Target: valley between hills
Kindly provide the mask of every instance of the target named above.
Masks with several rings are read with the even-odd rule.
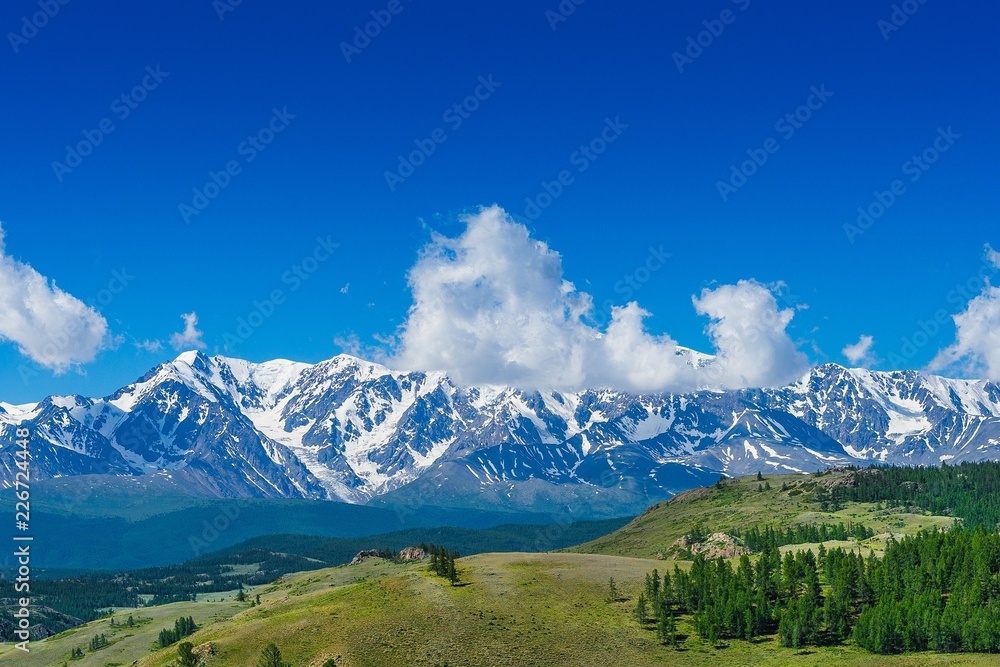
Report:
[[[876,487],[862,480],[881,471],[838,470],[812,474],[749,476],[690,491],[652,507],[625,526],[585,543],[548,553],[484,553],[458,558],[456,585],[430,571],[427,559],[410,563],[372,557],[355,564],[282,575],[277,581],[249,588],[238,602],[238,590],[197,596],[198,600],[134,609],[116,609],[114,627],[110,615],[35,643],[28,657],[4,644],[0,665],[41,666],[62,665],[163,667],[176,664],[177,645],[158,648],[157,634],[177,618],[191,616],[199,628],[188,640],[207,667],[253,666],[268,643],[277,645],[287,665],[318,666],[600,665],[617,664],[644,665],[991,665],[996,657],[981,653],[927,651],[880,655],[862,648],[853,640],[784,647],[780,634],[764,629],[750,641],[729,637],[702,638],[690,611],[676,610],[676,646],[662,640],[655,623],[637,618],[636,606],[651,573],[690,573],[699,566],[689,536],[708,543],[722,534],[752,563],[764,557],[740,545],[751,544],[753,528],[785,531],[795,543],[779,546],[780,557],[807,550],[831,555],[839,549],[874,561],[917,536],[956,530],[956,511],[962,512],[961,485],[974,495],[984,490],[995,464],[968,464],[943,470],[957,481],[946,483],[954,507],[940,512],[927,501],[939,481],[897,485],[884,501],[862,502],[848,499]],[[795,541],[795,529],[808,538],[810,528],[839,526],[865,534],[816,542]],[[987,516],[971,514],[957,531],[971,533]],[[89,640],[103,634],[109,645],[94,651],[86,650]],[[834,595],[820,568],[822,596]],[[737,567],[742,558],[734,557],[718,561]],[[985,576],[995,582],[999,576],[995,565]],[[121,622],[130,615],[139,620],[133,627]],[[81,657],[69,658],[75,648],[84,649]],[[371,544],[371,548],[408,546]],[[926,469],[909,469],[917,477]]]

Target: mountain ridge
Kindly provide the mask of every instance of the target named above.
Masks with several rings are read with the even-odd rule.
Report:
[[[51,396],[38,403],[16,406],[0,402],[0,486],[12,485],[14,427],[22,423],[32,428],[33,473],[37,479],[84,474],[141,475],[168,473],[200,495],[216,497],[286,497],[368,502],[377,498],[413,506],[430,502],[455,506],[502,503],[521,508],[543,499],[553,509],[610,503],[609,512],[631,511],[719,478],[757,472],[803,472],[840,465],[869,463],[929,464],[1000,457],[1000,385],[983,380],[954,380],[912,371],[880,372],[823,364],[788,386],[772,389],[705,390],[682,394],[625,392],[608,389],[541,391],[491,385],[459,388],[444,372],[398,371],[346,354],[312,365],[281,359],[260,363],[190,351],[160,365],[107,397]],[[712,363],[706,356],[679,349],[694,364]]]

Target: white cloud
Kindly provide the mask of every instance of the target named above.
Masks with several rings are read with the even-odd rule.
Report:
[[[0,340],[8,340],[16,344],[20,353],[46,368],[61,374],[75,366],[93,361],[97,354],[109,342],[107,321],[93,308],[62,290],[27,264],[17,261],[6,253],[3,230],[0,226]]]
[[[184,331],[172,335],[170,341],[171,345],[177,350],[203,349],[207,347],[203,340],[203,332],[197,329],[198,319],[196,312],[182,314],[181,317],[185,323]]]
[[[974,376],[983,376],[994,381],[1000,381],[1000,287],[991,286],[987,276],[982,293],[971,300],[964,311],[952,316],[956,326],[956,339],[952,345],[940,351],[928,366],[931,371],[951,371]],[[985,248],[986,258],[996,269],[1000,269],[1000,253],[987,244]]]
[[[930,369],[937,371],[951,369],[970,375],[979,376],[983,375],[992,381],[1000,381],[1000,288],[987,285],[981,294],[970,301],[965,311],[952,316],[957,329],[955,343],[939,352],[930,365]]]
[[[988,260],[995,268],[1000,269],[1000,252],[994,250],[990,244],[986,244],[985,248],[985,252]]]
[[[387,355],[385,347],[369,345],[361,341],[360,337],[355,333],[351,333],[344,335],[339,335],[334,338],[334,344],[338,346],[341,350],[344,353],[377,363],[382,363],[386,361]],[[377,335],[375,337],[376,341],[390,347],[393,340],[386,340]]]
[[[843,348],[842,353],[849,361],[852,365],[859,366],[857,365],[866,366],[873,362],[872,350],[874,343],[874,338],[870,335],[861,335],[857,343],[847,345]]]
[[[754,281],[742,280],[735,285],[724,285],[714,290],[704,289],[700,297],[692,299],[698,314],[711,318],[707,331],[717,351],[715,374],[722,386],[777,386],[795,379],[808,368],[809,361],[788,335],[787,328],[796,313],[793,309],[780,310],[774,295],[767,287]]]
[[[136,341],[134,344],[136,348],[141,349],[147,352],[154,353],[160,352],[163,348],[162,342],[158,340],[143,340],[141,341]]]
[[[398,335],[393,364],[404,368],[445,370],[461,385],[490,383],[542,388],[609,387],[633,391],[685,391],[702,387],[770,386],[794,380],[807,366],[807,360],[785,331],[795,312],[780,309],[769,288],[750,280],[705,291],[693,300],[696,311],[712,319],[707,330],[719,352],[714,361],[680,347],[671,337],[649,335],[642,320],[650,314],[633,302],[613,309],[612,320],[604,332],[587,323],[594,307],[592,297],[564,279],[560,255],[530,235],[525,227],[514,222],[496,205],[463,218],[467,229],[455,239],[435,234],[408,275],[414,302]]]

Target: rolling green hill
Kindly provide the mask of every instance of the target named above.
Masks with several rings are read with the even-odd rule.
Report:
[[[744,667],[748,664],[770,667],[787,665],[885,667],[983,666],[995,664],[995,656],[919,654],[906,656],[877,656],[849,646],[803,650],[781,648],[773,638],[752,643],[736,641],[713,647],[695,636],[686,622],[681,624],[681,632],[689,635],[681,652],[661,645],[653,631],[639,627],[631,614],[635,596],[650,565],[649,560],[584,554],[491,554],[460,559],[461,586],[453,587],[420,564],[395,565],[380,561],[289,576],[272,586],[261,588],[262,606],[253,608],[235,603],[184,603],[155,608],[140,615],[155,618],[138,629],[111,631],[108,621],[100,621],[34,645],[32,655],[0,654],[0,665],[59,667],[75,647],[84,648],[92,635],[108,631],[112,646],[69,663],[81,667],[126,666],[139,659],[139,667],[169,667],[177,655],[175,647],[150,652],[158,632],[182,615],[192,615],[202,628],[189,640],[212,653],[206,667],[244,667],[254,664],[264,645],[274,642],[292,667],[318,667],[330,657],[343,667],[450,666],[582,667],[611,665]],[[608,577],[619,582],[620,602],[608,602]]]
[[[675,573],[675,580],[698,576],[699,561],[657,561],[658,553],[672,550],[680,537],[721,532],[748,534],[754,526],[780,528],[861,523],[876,535],[824,543],[832,557],[836,548],[888,561],[900,553],[895,541],[931,528],[952,528],[954,517],[930,514],[908,502],[888,507],[878,498],[873,503],[847,502],[831,490],[854,483],[851,470],[815,475],[772,476],[734,480],[687,493],[653,507],[625,527],[562,553],[490,553],[459,559],[459,586],[431,573],[426,562],[396,564],[374,558],[360,564],[293,574],[253,591],[261,595],[261,606],[231,602],[201,602],[157,607],[155,621],[126,631],[101,620],[38,643],[32,656],[0,653],[0,665],[59,665],[97,633],[108,632],[112,645],[68,664],[87,666],[129,665],[137,659],[139,667],[168,667],[177,655],[176,647],[159,650],[153,645],[160,628],[179,616],[193,615],[201,628],[189,639],[206,658],[205,667],[243,667],[254,664],[265,645],[276,644],[291,667],[319,667],[332,657],[339,667],[545,666],[666,665],[699,667],[854,666],[870,667],[981,666],[996,664],[992,655],[924,652],[899,655],[875,655],[850,642],[797,648],[784,648],[773,631],[748,641],[736,639],[702,640],[691,612],[677,612],[678,649],[664,644],[653,625],[637,621],[634,611],[652,568]],[[968,534],[972,544],[988,545],[987,533]],[[781,547],[787,553],[819,546],[799,543]],[[831,582],[823,579],[822,595],[832,596]],[[740,565],[767,557],[754,553]],[[724,577],[723,564],[709,568]],[[610,578],[615,579],[616,596],[611,596]]]
[[[753,526],[781,528],[814,524],[861,523],[875,531],[877,537],[862,546],[878,548],[888,535],[913,534],[922,529],[951,527],[954,523],[954,517],[925,514],[908,507],[885,507],[876,502],[868,503],[844,502],[841,508],[823,508],[820,499],[831,490],[848,483],[852,471],[831,471],[818,476],[814,474],[792,475],[763,475],[761,481],[754,476],[728,480],[723,484],[688,491],[652,507],[623,528],[596,540],[567,549],[572,552],[648,558],[656,558],[657,554],[667,552],[674,543],[699,523],[709,532],[744,532]],[[771,490],[758,490],[768,484]]]
[[[453,527],[415,528],[376,536],[337,538],[302,535],[271,535],[254,538],[238,545],[179,564],[128,571],[78,573],[55,579],[36,579],[31,587],[37,614],[34,625],[56,630],[79,624],[79,620],[60,621],[57,615],[48,614],[49,621],[40,620],[46,615],[44,606],[86,620],[101,617],[110,606],[135,606],[141,598],[148,604],[190,599],[194,594],[207,596],[245,586],[256,586],[272,582],[285,574],[331,567],[347,563],[360,551],[375,549],[394,551],[419,543],[438,543],[464,554],[475,554],[493,551],[543,551],[566,546],[592,539],[622,526],[628,519],[543,525],[517,524],[479,530]],[[16,598],[11,580],[0,580],[0,619],[10,606],[5,602]],[[0,620],[0,638],[13,637]]]

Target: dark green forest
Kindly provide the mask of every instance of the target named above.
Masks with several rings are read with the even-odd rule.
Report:
[[[957,465],[944,464],[940,467],[874,467],[856,471],[849,485],[836,487],[831,490],[831,496],[841,502],[846,501],[877,503],[892,507],[914,507],[939,515],[951,515],[962,519],[963,524],[968,527],[985,527],[994,531],[1000,521],[1000,462],[964,463]]]
[[[841,549],[778,554],[778,546],[841,539],[844,533],[862,540],[872,535],[864,526],[799,526],[783,531],[766,527],[734,532],[759,556],[754,563],[744,555],[736,568],[724,560],[709,561],[697,556],[689,573],[675,567],[673,576],[651,573],[637,603],[636,614],[642,624],[655,622],[664,643],[676,643],[677,616],[690,615],[697,634],[711,642],[776,634],[783,645],[793,647],[837,644],[851,638],[864,649],[881,654],[929,650],[945,652],[1000,652],[1000,463],[986,462],[936,468],[872,468],[853,471],[848,483],[823,492],[822,502],[838,506],[849,500],[955,517],[959,520],[952,531],[926,531],[900,541],[890,540],[881,559]]]
[[[796,647],[839,644],[850,637],[864,649],[881,654],[929,650],[948,652],[1000,652],[1000,535],[980,528],[922,533],[889,543],[882,559],[840,549],[786,553],[783,558],[775,546],[767,545],[755,563],[744,555],[736,568],[723,559],[710,561],[698,555],[689,573],[677,568],[662,577],[654,569],[637,601],[636,614],[642,624],[655,622],[664,643],[676,643],[678,615],[690,615],[697,634],[714,644],[727,639],[751,640],[762,635],[778,635],[783,646]]]
[[[801,524],[784,529],[767,526],[762,530],[756,525],[745,531],[738,529],[729,530],[729,534],[742,539],[745,545],[755,553],[763,551],[766,546],[780,547],[789,545],[833,541],[842,541],[853,538],[863,540],[873,537],[874,531],[860,523],[856,523],[846,526],[842,523],[834,524],[820,523],[822,524]]]

